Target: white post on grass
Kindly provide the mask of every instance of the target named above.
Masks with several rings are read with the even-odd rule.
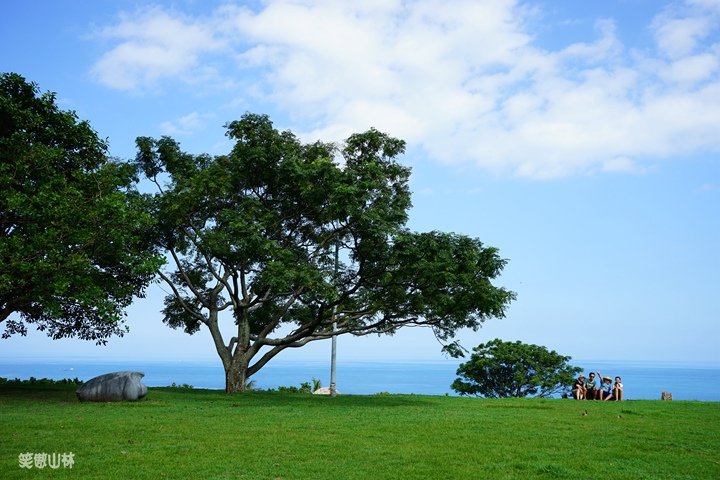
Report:
[[[336,362],[337,340],[337,335],[334,334],[337,328],[336,315],[337,307],[336,304],[333,308],[332,318],[333,322],[333,330],[331,352],[331,358],[330,391],[330,396],[334,398],[337,394],[336,385]],[[336,277],[338,272],[339,250],[339,244],[336,240],[335,247],[335,275]]]

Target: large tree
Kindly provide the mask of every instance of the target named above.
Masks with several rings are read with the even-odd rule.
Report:
[[[28,83],[21,75],[7,73],[0,75],[0,322],[5,324],[2,336],[6,338],[17,333],[25,335],[30,323],[53,338],[77,337],[102,343],[111,335],[121,335],[127,330],[123,324],[124,310],[135,296],[140,296],[162,262],[153,251],[148,228],[152,222],[142,197],[132,189],[137,178],[135,165],[110,160],[107,153],[107,145],[86,121],[80,121],[74,112],[59,110],[53,93],[40,93],[35,83]]]
[[[542,346],[523,343],[519,341],[511,342],[495,339],[474,348],[470,359],[459,366],[456,374],[460,376],[452,383],[452,388],[462,395],[472,395],[493,398],[536,396],[547,397],[567,390],[581,369],[569,364],[570,357],[563,356]]]
[[[158,273],[173,292],[165,299],[164,322],[192,334],[207,326],[225,369],[227,392],[243,391],[246,380],[280,352],[337,334],[391,334],[404,326],[429,326],[452,352],[456,332],[463,327],[475,329],[489,317],[502,317],[514,294],[491,283],[506,263],[494,248],[485,247],[479,240],[445,232],[414,233],[405,228],[410,201],[408,185],[409,170],[394,159],[404,151],[404,142],[374,130],[351,136],[339,152],[332,144],[300,142],[292,133],[277,131],[266,116],[249,114],[227,125],[227,135],[236,143],[228,156],[187,155],[172,138],[138,138],[137,162],[158,188],[155,216],[159,219],[157,243],[167,251],[171,267]],[[232,325],[232,334],[223,336],[222,322]]]

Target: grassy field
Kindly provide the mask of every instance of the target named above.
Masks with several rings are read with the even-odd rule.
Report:
[[[145,400],[133,403],[77,403],[73,386],[6,386],[0,386],[0,478],[151,479],[184,479],[473,479],[538,478],[607,479],[720,479],[720,403],[640,401],[608,403],[534,399],[487,400],[470,398],[392,395],[323,397],[272,392],[253,392],[242,395],[227,395],[220,391],[152,388]],[[20,468],[20,453],[67,453],[73,452],[74,467]]]

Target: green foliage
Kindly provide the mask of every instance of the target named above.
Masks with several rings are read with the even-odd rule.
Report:
[[[86,478],[154,480],[158,478],[267,479],[397,479],[484,478],[583,479],[600,475],[614,479],[720,479],[717,453],[720,449],[720,409],[717,402],[640,401],[616,402],[578,402],[556,399],[473,399],[456,397],[409,395],[342,395],[335,398],[254,391],[238,397],[204,389],[180,390],[151,388],[148,397],[140,402],[78,403],[72,389],[17,389],[0,386],[0,419],[4,435],[0,449],[0,471],[3,479],[40,478]],[[20,469],[17,454],[28,452],[74,452],[74,469]]]
[[[472,395],[495,398],[537,396],[546,397],[556,394],[568,389],[582,369],[569,364],[570,357],[562,356],[541,346],[517,342],[507,342],[496,339],[474,348],[470,360],[460,365],[457,371],[458,378],[450,386],[461,395]]]
[[[160,273],[173,292],[165,299],[164,322],[192,334],[207,326],[228,374],[228,390],[242,389],[244,378],[252,375],[283,349],[330,337],[333,321],[337,323],[337,334],[391,334],[404,326],[429,326],[439,339],[449,344],[450,354],[459,352],[452,340],[460,328],[476,329],[488,318],[501,317],[515,294],[492,284],[506,263],[495,249],[462,235],[441,232],[415,233],[406,229],[407,212],[411,205],[408,183],[410,170],[396,161],[406,144],[374,129],[350,136],[342,147],[319,142],[304,144],[290,132],[278,132],[266,116],[249,114],[227,125],[227,136],[236,142],[230,154],[215,157],[188,155],[172,138],[138,138],[136,164],[159,189],[153,203],[154,217],[159,219],[156,242],[173,260],[172,268]],[[223,338],[217,323],[223,321],[235,322],[236,332],[232,339]],[[335,269],[336,247],[340,264]]]
[[[274,388],[263,390],[269,392],[278,392],[296,394],[311,394],[323,386],[319,379],[313,378],[311,381],[303,382],[298,386],[281,386]],[[256,388],[256,384],[254,380],[246,382],[245,391],[262,391]]]
[[[26,386],[28,385],[33,386],[37,385],[41,386],[64,385],[79,385],[84,382],[77,378],[71,379],[68,378],[56,380],[45,378],[38,379],[34,377],[22,380],[18,378],[10,379],[0,377],[0,385],[13,386]]]
[[[174,381],[170,386],[170,388],[178,389],[183,390],[190,390],[194,388],[192,385],[186,383],[182,384],[176,384]]]
[[[312,382],[302,382],[299,387],[293,386],[281,386],[277,388],[277,392],[288,393],[294,393],[309,394],[313,393],[312,386]],[[276,391],[272,389],[268,391]]]
[[[87,123],[78,119],[74,112],[59,110],[53,93],[40,94],[37,85],[16,74],[1,74],[0,79],[0,321],[5,323],[3,337],[27,333],[27,324],[33,324],[53,338],[77,337],[102,343],[111,335],[121,335],[127,330],[122,326],[123,312],[135,296],[141,296],[162,262],[154,252],[148,228],[154,221],[146,205],[146,199],[133,190],[136,174],[135,166],[111,160],[107,154],[107,145]]]

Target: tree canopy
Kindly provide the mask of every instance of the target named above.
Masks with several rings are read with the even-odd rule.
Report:
[[[227,156],[189,155],[171,138],[138,137],[137,164],[157,187],[153,216],[159,220],[155,240],[173,262],[158,274],[173,292],[165,299],[164,322],[192,334],[206,325],[225,368],[227,391],[242,390],[247,379],[283,350],[328,338],[334,334],[391,334],[405,326],[428,326],[453,354],[454,337],[460,328],[477,329],[487,318],[502,317],[514,294],[492,284],[506,263],[495,248],[484,246],[479,240],[452,233],[435,232],[415,233],[405,227],[411,202],[408,182],[410,171],[395,160],[404,150],[404,142],[373,129],[349,137],[342,147],[320,142],[303,144],[292,132],[276,130],[267,116],[248,114],[227,125],[227,136],[236,143]],[[234,335],[224,338],[220,323],[233,325]]]
[[[137,176],[134,165],[114,161],[108,157],[106,144],[86,121],[80,121],[74,112],[58,109],[53,92],[40,94],[36,83],[28,83],[21,75],[6,73],[0,76],[0,323],[6,323],[2,337],[27,333],[27,324],[33,324],[53,338],[77,337],[102,343],[110,336],[124,334],[123,312],[135,296],[141,296],[163,261],[154,253],[149,230],[152,220],[142,196],[132,189]]]
[[[530,344],[525,344],[519,341],[509,342],[495,339],[474,348],[470,360],[460,365],[457,371],[458,377],[451,386],[454,390],[462,395],[471,395],[494,398],[536,396],[545,397],[562,392],[570,386],[581,369],[568,364],[570,357],[560,355],[554,351],[549,351],[546,347]]]

